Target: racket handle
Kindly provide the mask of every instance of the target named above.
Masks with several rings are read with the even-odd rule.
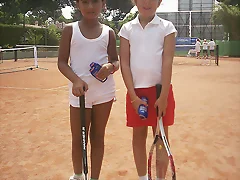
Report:
[[[83,95],[79,97],[80,109],[80,115],[81,121],[84,123],[80,125],[85,126],[85,95]],[[84,87],[83,89],[85,89]]]
[[[156,96],[157,100],[160,96],[161,91],[162,87],[162,85],[160,84],[156,84],[156,94],[157,98]],[[157,112],[157,117],[158,115],[158,107],[156,108]]]
[[[82,156],[83,168],[85,176],[86,177],[87,177],[88,171],[87,154],[87,147],[86,138],[87,134],[86,127],[85,110],[85,95],[83,95],[79,97],[80,109],[81,126],[82,140]],[[84,92],[85,91],[85,87],[83,87]]]

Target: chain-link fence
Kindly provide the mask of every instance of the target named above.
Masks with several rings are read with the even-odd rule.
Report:
[[[215,0],[178,0],[178,12],[162,12],[157,14],[162,18],[170,21],[174,24],[178,31],[178,37],[197,37],[201,39],[209,39],[222,40],[225,36],[223,26],[219,24],[215,24],[212,19],[213,11],[213,10],[215,6]]]

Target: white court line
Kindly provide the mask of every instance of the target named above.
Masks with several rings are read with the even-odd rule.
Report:
[[[62,88],[68,87],[68,85],[64,85],[66,86],[60,86],[55,88],[51,88],[48,90],[56,90]]]
[[[12,89],[27,90],[39,90],[54,91],[66,91],[64,90],[60,90],[58,89],[64,88],[69,86],[61,86],[59,87],[46,89],[42,88],[30,88],[18,87],[4,86],[0,86],[0,90],[1,88],[4,89]],[[118,91],[120,91],[120,89],[115,90]]]
[[[174,74],[176,74],[180,72],[182,72],[190,68],[185,68],[176,72],[171,73]],[[194,68],[198,67],[196,66],[192,67],[191,68],[191,69]]]
[[[50,89],[36,88],[30,88],[16,87],[4,86],[0,86],[0,90],[1,88],[4,89],[11,89],[26,90],[39,90],[54,91],[65,91],[63,90],[54,89]]]
[[[58,90],[62,88],[68,87],[68,85],[64,85],[66,86],[58,86],[60,87],[46,89],[42,88],[30,88],[16,87],[4,86],[0,86],[0,88],[7,89],[12,89],[27,90],[39,90],[54,91],[65,91],[63,90]],[[173,74],[176,74],[180,72],[184,71],[189,68],[186,68],[179,71],[171,73]],[[120,89],[116,89],[116,93],[118,91],[120,91]]]
[[[180,72],[184,71],[188,68],[186,68],[179,71],[171,73],[173,74],[176,74]]]

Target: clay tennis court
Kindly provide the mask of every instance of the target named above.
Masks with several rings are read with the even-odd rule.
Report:
[[[176,106],[175,125],[170,128],[170,140],[172,152],[174,156],[178,180],[240,180],[240,59],[220,58],[220,65],[200,66],[200,61],[192,58],[175,58],[174,63],[172,80],[175,94]],[[67,86],[68,82],[58,70],[55,59],[52,63],[46,62],[39,62],[40,67],[48,68],[48,70],[38,69],[12,73],[0,74],[0,180],[14,179],[21,180],[67,180],[72,173],[71,152],[71,138],[69,122],[68,90]],[[113,106],[106,132],[105,153],[100,180],[137,180],[137,175],[133,159],[131,144],[131,129],[125,126],[125,96],[126,90],[119,71],[115,75],[117,100]],[[17,61],[19,62],[5,61],[0,65],[0,73],[13,66],[22,67],[30,62]],[[148,147],[153,140],[149,130]]]

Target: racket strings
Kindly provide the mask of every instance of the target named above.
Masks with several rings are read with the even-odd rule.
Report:
[[[159,141],[156,146],[156,177],[162,177],[159,179],[171,179],[171,170],[172,169],[168,168],[169,164],[169,157],[168,159],[166,148],[165,150],[164,145],[162,141]]]
[[[159,180],[157,179],[164,180],[172,180],[172,176],[171,163],[169,162],[169,158],[167,154],[167,152],[161,139],[159,139],[156,143],[153,150],[151,147],[152,152],[151,167],[151,180]]]
[[[158,136],[158,142],[157,140],[153,147],[152,145],[150,152],[152,153],[151,166],[150,164],[151,170],[151,178],[148,179],[150,180],[159,180],[157,179],[164,180],[172,180],[172,173],[171,164],[169,161],[169,159],[168,154],[161,136],[159,124],[156,128],[155,133],[155,138],[157,134]]]

